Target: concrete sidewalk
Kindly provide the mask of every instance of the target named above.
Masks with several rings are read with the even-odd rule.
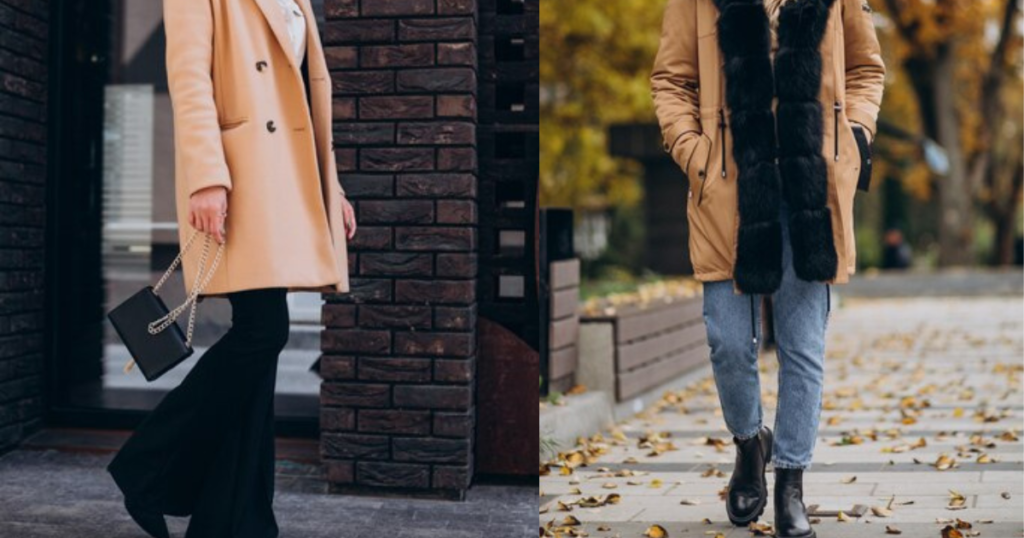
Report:
[[[466,538],[517,537],[532,533],[532,516],[536,491],[534,487],[485,485],[472,487],[465,502],[392,498],[356,497],[325,493],[325,484],[317,475],[318,467],[279,460],[275,496],[275,511],[281,531],[280,538]],[[146,534],[134,524],[123,508],[120,492],[104,469],[112,456],[51,450],[19,449],[0,457],[0,538],[146,538]],[[184,536],[188,518],[167,517],[172,536]]]
[[[879,536],[940,537],[942,528],[959,518],[985,537],[1012,538],[1024,535],[1024,463],[1022,390],[1024,315],[1021,296],[1011,295],[1004,298],[847,299],[831,316],[826,366],[826,397],[813,468],[806,475],[805,503],[816,506],[816,530],[820,538]],[[564,470],[556,465],[541,481],[541,527],[573,529],[594,537],[641,537],[653,525],[661,525],[671,537],[748,537],[752,531],[729,525],[720,495],[731,473],[734,449],[719,412],[716,390],[708,369],[704,378],[683,389],[669,393],[658,404],[579,448]],[[762,384],[768,425],[774,422],[776,361],[773,352],[762,356]],[[770,524],[774,517],[770,505],[758,523]],[[953,468],[938,470],[936,462],[956,462]],[[653,436],[655,448],[639,442],[643,436]],[[613,495],[604,506],[585,507],[588,496],[599,505]]]

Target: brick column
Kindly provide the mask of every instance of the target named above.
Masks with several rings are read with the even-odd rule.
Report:
[[[321,418],[321,450],[332,491],[354,492],[388,490],[460,498],[472,479],[473,463],[477,248],[476,105],[476,2],[472,0],[325,0],[326,23],[322,32],[334,87],[334,137],[341,182],[357,209],[359,232],[350,246],[351,294],[328,297],[323,312]]]
[[[4,46],[0,51],[0,89],[0,180],[0,211],[4,216],[0,222],[0,365],[0,454],[12,447],[41,424],[43,412],[44,312],[44,244],[47,137],[47,84],[49,3],[14,0],[0,0],[0,32]]]

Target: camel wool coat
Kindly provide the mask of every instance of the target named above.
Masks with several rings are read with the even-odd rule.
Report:
[[[276,0],[163,0],[167,72],[174,124],[176,211],[182,247],[194,230],[189,222],[189,197],[196,191],[216,184],[228,188],[225,244],[220,264],[199,296],[224,296],[227,292],[268,287],[285,287],[292,291],[344,292],[349,290],[346,235],[341,206],[344,191],[339,182],[333,149],[331,82],[310,0],[297,0],[306,20],[307,50],[301,66],[296,63],[283,14]],[[193,291],[204,235],[199,234],[181,259],[187,294]],[[218,244],[211,234],[206,266],[211,264]]]
[[[781,228],[778,219],[780,201],[784,197],[791,209],[790,227],[796,275],[804,280],[844,284],[857,269],[853,206],[860,170],[870,166],[870,154],[861,154],[851,123],[860,123],[873,136],[884,90],[885,68],[867,0],[790,0],[779,11],[778,50],[772,62],[769,21],[761,0],[667,0],[659,49],[650,75],[652,94],[666,149],[687,177],[689,189],[686,209],[689,227],[689,248],[696,279],[703,281],[734,280],[738,292],[765,294],[778,290],[782,272]]]

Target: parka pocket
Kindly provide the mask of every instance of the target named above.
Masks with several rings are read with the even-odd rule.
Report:
[[[700,132],[688,157],[684,170],[688,178],[690,188],[691,196],[696,196],[696,205],[699,207],[703,200],[709,174],[707,169],[711,154],[712,144],[711,138],[707,135]]]

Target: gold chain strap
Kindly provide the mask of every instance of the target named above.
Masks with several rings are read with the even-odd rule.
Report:
[[[210,234],[207,233],[205,238],[197,272],[196,281],[191,292],[184,302],[160,318],[149,323],[148,328],[149,333],[155,335],[162,331],[174,323],[184,310],[191,304],[185,345],[190,347],[194,330],[195,316],[198,296],[209,282],[217,267],[223,251],[224,244],[219,244],[211,268],[204,274],[204,269],[209,250]],[[191,235],[153,289],[154,292],[158,291],[181,261],[184,254],[191,245],[199,230],[195,230]],[[125,364],[124,372],[129,373],[135,363],[133,357]]]

